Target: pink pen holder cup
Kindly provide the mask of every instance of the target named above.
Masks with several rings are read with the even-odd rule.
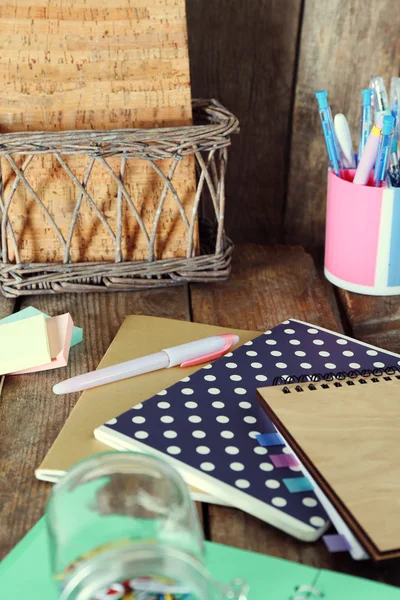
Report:
[[[353,184],[354,170],[342,170],[340,179],[329,169],[328,176],[325,260],[325,276],[333,284],[346,290],[369,295],[391,295],[400,294],[400,188],[374,187],[372,177],[366,186]]]

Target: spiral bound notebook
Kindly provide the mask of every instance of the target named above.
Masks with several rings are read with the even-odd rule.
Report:
[[[310,484],[284,442],[276,433],[275,427],[256,401],[256,389],[262,385],[271,385],[277,377],[300,376],[315,372],[340,371],[362,368],[376,368],[397,362],[399,357],[324,329],[290,319],[229,354],[129,410],[95,430],[96,438],[114,448],[137,450],[164,456],[181,472],[187,482],[275,526],[300,539],[311,541],[316,539],[326,530],[328,518]]]
[[[372,581],[304,565],[289,561],[206,541],[206,566],[211,574],[216,580],[227,584],[237,577],[243,578],[249,586],[247,600],[304,600],[308,598],[330,600],[400,600],[400,589]],[[0,564],[0,598],[7,600],[19,600],[28,596],[30,600],[56,600],[60,597],[51,576],[49,546],[46,534],[45,522],[42,518]],[[119,598],[116,594],[107,594],[101,597]],[[170,600],[178,600],[177,596],[170,596]],[[132,599],[132,595],[120,600]]]
[[[294,383],[275,388],[263,388],[259,390],[259,399],[262,407],[331,502],[357,538],[376,561],[400,556],[400,443],[400,376],[398,366],[379,372],[366,371],[360,376],[334,378],[329,381]]]

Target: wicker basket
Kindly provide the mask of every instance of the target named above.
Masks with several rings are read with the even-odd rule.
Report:
[[[193,107],[195,125],[181,128],[141,129],[106,131],[28,132],[0,135],[0,155],[6,159],[15,173],[15,180],[8,198],[4,197],[4,183],[1,173],[0,207],[2,216],[0,236],[1,248],[0,277],[0,291],[5,297],[13,298],[23,295],[75,292],[130,290],[171,286],[186,282],[223,280],[229,276],[233,243],[225,236],[224,225],[225,193],[224,183],[227,161],[227,148],[230,144],[230,135],[238,130],[238,120],[215,100],[194,100]],[[48,153],[54,155],[71,178],[75,178],[62,157],[69,154],[82,154],[104,162],[107,157],[121,156],[121,174],[124,162],[130,158],[148,161],[157,172],[157,160],[173,159],[178,162],[183,156],[192,155],[196,158],[197,188],[193,210],[188,220],[178,196],[171,183],[173,179],[173,166],[168,177],[158,170],[164,184],[157,211],[161,212],[165,196],[170,189],[177,203],[188,234],[186,257],[156,260],[154,249],[157,226],[155,222],[150,233],[146,232],[148,243],[148,258],[144,261],[124,261],[121,252],[121,229],[111,233],[115,248],[115,260],[110,262],[71,263],[69,247],[80,203],[83,196],[95,204],[86,190],[87,181],[73,180],[79,193],[76,208],[67,240],[62,235],[50,214],[46,215],[49,224],[63,244],[64,261],[59,263],[25,263],[20,261],[18,248],[8,215],[9,208],[17,185],[24,185],[36,202],[43,207],[39,197],[24,176],[23,168],[17,168],[13,155],[25,155],[25,165],[31,156]],[[134,211],[134,205],[124,186],[123,175],[117,179],[119,203],[125,198]],[[194,256],[194,229],[199,221],[200,243],[200,254]],[[16,261],[11,263],[8,258],[7,237],[11,242]],[[143,228],[140,216],[136,211],[137,224]],[[107,220],[101,212],[97,211],[99,219]]]

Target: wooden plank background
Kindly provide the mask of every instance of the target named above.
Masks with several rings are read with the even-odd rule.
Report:
[[[238,116],[241,122],[241,134],[234,142],[231,152],[227,186],[227,230],[235,242],[285,243],[299,243],[315,251],[316,258],[321,258],[324,235],[326,178],[327,158],[314,93],[318,89],[328,89],[333,112],[343,112],[349,118],[355,148],[358,138],[361,89],[368,86],[370,77],[380,74],[389,85],[391,77],[400,75],[400,14],[388,0],[373,3],[360,0],[220,0],[187,0],[189,44],[193,96],[216,96]]]
[[[333,112],[344,112],[349,119],[355,148],[358,136],[361,89],[367,85],[371,76],[381,74],[389,85],[390,77],[400,75],[400,14],[389,0],[366,3],[360,0],[220,0],[186,0],[192,92],[194,97],[216,97],[240,118],[241,134],[235,137],[231,150],[227,184],[227,207],[226,224],[228,232],[235,242],[280,243],[298,243],[315,252],[316,258],[321,258],[324,234],[326,173],[327,159],[314,94],[320,87],[328,89]]]

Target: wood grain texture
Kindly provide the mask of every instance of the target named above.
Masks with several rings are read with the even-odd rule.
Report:
[[[39,0],[33,2],[0,0],[0,80],[3,84],[0,94],[1,132],[35,130],[54,131],[72,129],[114,129],[187,125],[191,124],[191,102],[185,7],[185,0],[118,0],[112,8],[106,0],[53,1],[49,7]],[[29,191],[20,182],[10,207],[11,222],[21,249],[21,260],[25,262],[58,262],[63,260],[62,245]],[[26,177],[56,222],[66,240],[79,190],[54,156],[35,156],[27,169]],[[75,262],[115,259],[115,247],[107,230],[84,197],[72,241],[71,259]],[[149,232],[154,221],[164,182],[146,161],[128,160],[124,177],[125,186]],[[185,256],[187,233],[175,200],[169,190],[160,217],[157,253],[159,257]],[[87,188],[115,234],[117,223],[117,184],[104,164],[96,160]],[[128,260],[142,260],[148,258],[146,237],[139,227],[133,212],[125,201],[122,214],[123,230],[123,257]],[[174,176],[174,185],[186,210],[190,210],[195,196],[194,160],[188,157],[182,160]],[[70,169],[82,184],[89,164],[88,156],[64,157]],[[15,176],[9,164],[2,158],[6,199],[12,188]],[[116,176],[120,175],[121,159],[111,157],[107,162]],[[171,161],[161,161],[159,166],[166,176],[171,168]],[[26,157],[19,157],[20,168]],[[9,243],[11,260],[15,256]]]
[[[228,232],[236,242],[247,242],[272,243],[281,241],[283,224],[283,207],[287,166],[287,143],[290,126],[290,113],[297,35],[301,2],[297,0],[204,0],[187,0],[187,7],[192,89],[194,97],[216,97],[228,107],[240,120],[242,134],[234,140],[230,152],[227,185],[226,223]]]
[[[285,220],[285,242],[298,243],[317,250],[322,249],[324,237],[327,156],[314,93],[319,89],[327,89],[333,114],[341,112],[347,116],[352,133],[354,149],[358,145],[361,93],[362,88],[368,87],[369,79],[375,75],[382,75],[388,84],[392,76],[398,76],[400,67],[400,39],[398,35],[400,20],[398,13],[393,14],[391,0],[382,0],[377,3],[367,3],[362,0],[334,0],[330,1],[306,0],[301,35],[299,63],[295,96],[288,191]]]
[[[312,258],[299,247],[248,245],[237,246],[233,261],[233,273],[229,280],[220,284],[195,285],[191,287],[193,319],[200,322],[211,323],[226,327],[233,327],[264,331],[289,318],[295,318],[336,330],[339,326],[334,317],[324,290],[324,286],[315,268]]]
[[[0,296],[0,319],[1,319],[12,313],[15,303],[15,301],[4,298]]]
[[[359,339],[366,342],[392,351],[400,354],[400,308],[398,296],[379,297],[362,295],[353,293],[336,288],[336,292],[343,308],[343,312],[347,321],[350,334]]]
[[[186,320],[189,314],[185,287],[167,290],[147,291],[125,294],[98,294],[33,297],[23,300],[21,308],[31,305],[51,315],[70,312],[75,323],[84,329],[84,342],[71,349],[69,364],[63,371],[56,370],[47,372],[6,378],[0,404],[0,560],[42,515],[51,486],[35,479],[33,471],[41,462],[67,418],[79,395],[53,396],[52,387],[61,377],[65,378],[95,369],[127,314],[145,314]]]

